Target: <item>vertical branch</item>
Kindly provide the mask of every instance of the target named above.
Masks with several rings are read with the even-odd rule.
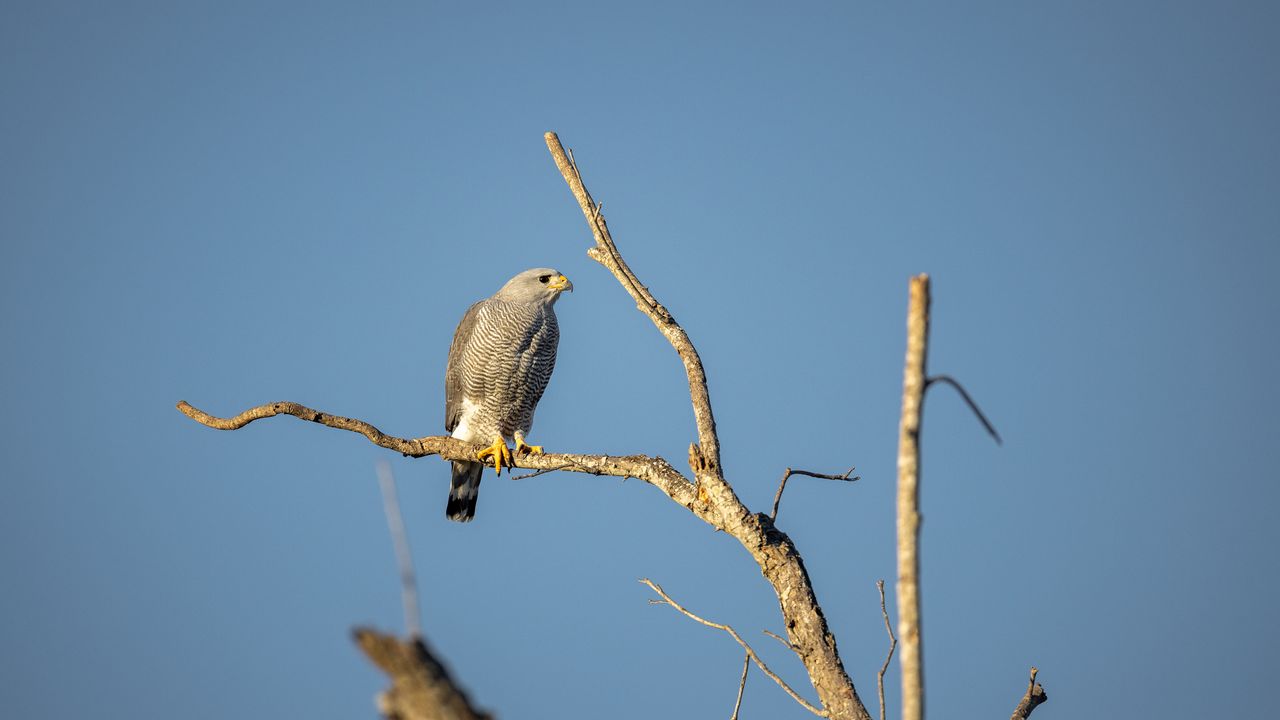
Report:
[[[922,274],[910,279],[907,338],[898,459],[897,526],[899,640],[902,646],[901,654],[903,720],[921,720],[923,716],[923,691],[918,549],[920,518],[919,510],[919,440],[924,392],[926,387],[927,347],[930,297],[928,275]]]

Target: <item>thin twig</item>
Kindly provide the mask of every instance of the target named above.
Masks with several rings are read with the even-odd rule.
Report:
[[[1030,678],[1027,690],[1012,715],[1010,720],[1026,720],[1039,705],[1047,701],[1047,695],[1042,686],[1036,683],[1037,668],[1033,666],[1030,670]]]
[[[751,655],[748,653],[744,653],[744,666],[742,672],[736,699],[732,714],[730,720],[738,720],[739,712],[743,697],[746,682],[751,662]]]
[[[766,629],[762,630],[763,634],[773,638],[779,642],[785,647],[793,652],[798,652],[798,648],[786,639],[777,634]]]
[[[897,522],[897,588],[899,635],[903,648],[900,658],[902,678],[902,694],[903,720],[922,720],[924,703],[918,548],[920,528],[919,499],[920,430],[926,374],[930,295],[928,276],[923,274],[910,279],[907,337],[898,459]]]
[[[939,382],[949,385],[958,391],[962,398],[974,413],[987,431],[999,445],[1002,445],[1002,439],[992,424],[962,385],[949,375],[937,375],[929,378],[926,382],[926,389],[934,383]]]
[[[641,578],[641,582],[649,587],[660,596],[663,600],[650,600],[651,604],[666,604],[698,623],[727,632],[744,650],[757,667],[780,686],[793,700],[812,713],[821,717],[829,717],[827,712],[814,706],[798,694],[784,681],[764,664],[755,652],[732,627],[707,620],[691,612],[672,599],[659,585],[646,578]]]
[[[878,692],[879,700],[880,720],[885,720],[884,676],[895,651],[897,642],[889,618],[886,606],[883,580],[877,580],[877,587],[879,592],[881,609],[887,633],[891,641],[887,655],[884,662],[877,675]]]
[[[544,474],[569,469],[574,466],[570,463],[558,467],[539,470],[535,472],[517,476],[510,476],[508,480],[521,480],[533,478]]]
[[[815,478],[853,482],[862,479],[857,476],[851,478],[849,477],[856,468],[852,467],[842,475],[821,474],[803,470],[794,470],[788,467],[781,479],[779,487],[774,498],[771,515],[771,519],[776,521],[780,501],[788,480],[791,475],[801,475]]]
[[[400,511],[395,480],[390,464],[384,460],[380,460],[375,464],[384,503],[384,508],[400,573],[402,589],[402,602],[405,615],[406,629],[411,639],[418,639],[422,637],[422,629],[415,573],[406,531]]]

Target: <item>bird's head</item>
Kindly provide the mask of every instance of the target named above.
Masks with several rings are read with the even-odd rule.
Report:
[[[522,272],[510,279],[497,294],[498,298],[513,302],[554,302],[565,290],[572,291],[573,285],[564,275],[557,270],[549,268],[533,268]]]

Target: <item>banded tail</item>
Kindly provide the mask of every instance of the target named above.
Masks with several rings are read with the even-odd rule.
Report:
[[[446,509],[446,517],[452,521],[461,522],[470,522],[474,517],[478,496],[478,490],[485,465],[478,462],[460,462],[454,461],[452,465],[452,475],[451,486]]]

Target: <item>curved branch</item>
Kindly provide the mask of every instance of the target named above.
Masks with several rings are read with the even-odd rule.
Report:
[[[926,379],[926,390],[936,382],[949,385],[957,391],[987,431],[991,435],[998,445],[1002,445],[1002,439],[992,424],[962,385],[949,375],[938,375]]]

